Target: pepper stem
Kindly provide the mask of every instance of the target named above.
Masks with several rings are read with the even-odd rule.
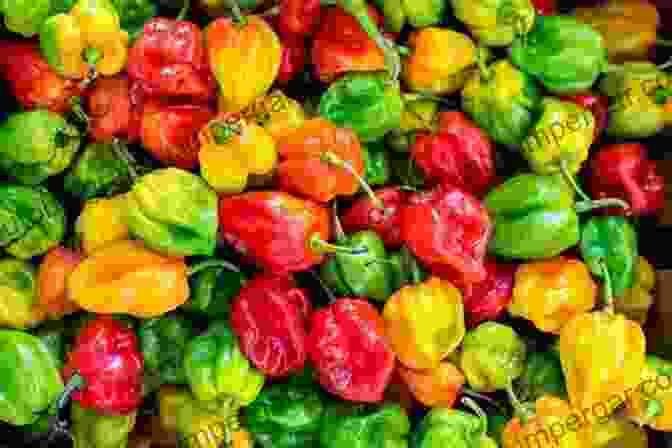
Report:
[[[324,151],[321,155],[320,159],[321,161],[346,170],[355,178],[362,188],[370,198],[376,208],[385,209],[384,204],[381,199],[376,196],[374,192],[362,176],[357,173],[350,163],[342,159],[334,153],[330,151]]]
[[[184,0],[184,3],[175,20],[177,21],[181,21],[185,20],[191,5],[191,4],[190,0]]]
[[[222,267],[234,272],[241,273],[240,269],[231,263],[227,261],[223,260],[206,260],[190,267],[187,271],[187,277],[191,276],[206,269],[213,267]]]
[[[125,163],[132,181],[135,182],[139,176],[134,166],[136,162],[133,157],[128,150],[125,144],[115,137],[112,141],[112,148],[115,154],[119,159]]]
[[[487,52],[484,50],[478,49],[476,53],[476,61],[478,69],[480,74],[483,79],[488,80],[491,78],[491,72],[487,65],[486,56],[487,58]]]
[[[672,66],[672,57],[671,57],[664,63],[656,67],[659,70],[664,70]],[[670,41],[660,41],[662,42],[666,42],[666,45],[671,46],[672,46],[672,42]]]
[[[363,247],[357,248],[353,248],[332,244],[322,240],[319,234],[315,233],[310,237],[309,243],[311,250],[319,254],[333,254],[356,255],[364,255],[368,253],[367,249]]]
[[[582,201],[575,204],[575,209],[577,213],[583,213],[592,210],[602,208],[617,207],[619,208],[628,209],[629,207],[628,203],[620,199],[614,198],[608,198],[604,199],[586,201]]]
[[[604,311],[610,314],[614,314],[615,311],[614,306],[613,290],[611,278],[611,275],[604,259],[602,259],[598,262],[601,267],[602,274],[604,279],[603,293],[605,305]]]
[[[518,399],[513,390],[512,382],[508,382],[510,383],[506,387],[506,392],[509,399],[515,411],[517,417],[524,423],[533,417],[533,413]]]
[[[226,7],[230,9],[233,16],[233,20],[237,25],[242,26],[246,25],[247,21],[241,10],[237,0],[224,0]]]
[[[72,394],[85,384],[84,379],[79,373],[75,373],[69,380],[65,386],[63,390],[56,403],[56,406],[59,412],[66,406]]]
[[[74,117],[84,125],[86,130],[85,133],[87,132],[90,125],[90,119],[85,112],[82,104],[82,100],[81,96],[75,96],[70,99],[71,112],[74,116]]]
[[[483,433],[487,433],[488,424],[487,415],[479,405],[472,399],[468,397],[462,397],[461,400],[462,404],[471,409],[480,419],[483,425]]]
[[[442,104],[453,107],[459,106],[456,101],[452,101],[442,97],[430,94],[422,93],[404,93],[402,96],[404,102],[412,102],[424,100],[428,100],[435,101]]]
[[[587,201],[593,201],[579,186],[574,178],[574,176],[570,173],[565,160],[562,160],[560,164],[560,170],[562,174],[565,179],[572,187],[576,193],[580,196],[582,200]]]
[[[660,400],[654,399],[646,399],[646,403],[645,407],[642,421],[642,425],[649,423],[652,420],[664,414],[664,407]]]
[[[273,7],[268,9],[260,14],[261,17],[272,17],[277,16],[279,15],[281,11],[279,6],[275,6]]]
[[[339,218],[338,213],[338,207],[337,202],[338,201],[334,200],[332,206],[332,219],[334,227],[337,242],[343,240],[347,237],[346,236]]]
[[[403,56],[407,56],[411,54],[411,50],[408,47],[400,45],[396,45],[397,50],[399,54]]]
[[[503,415],[507,415],[508,412],[503,406],[493,399],[485,395],[479,393],[467,388],[463,388],[462,393],[467,396],[472,398],[482,400],[487,402],[494,407]]]

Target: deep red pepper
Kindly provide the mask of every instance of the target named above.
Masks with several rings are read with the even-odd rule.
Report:
[[[295,36],[300,36],[302,37],[311,35],[316,29],[319,23],[321,14],[321,9],[320,0],[280,0],[279,8],[280,8],[277,21],[277,28],[280,35],[284,37]]]
[[[140,129],[142,114],[142,105],[135,102],[137,98],[131,96],[131,86],[127,76],[121,76],[98,79],[87,96],[87,110],[90,121],[89,133],[93,140],[103,142],[110,141],[115,137],[122,138],[131,143],[140,139]]]
[[[144,26],[143,33],[129,50],[127,72],[131,79],[140,83],[145,94],[149,97],[173,97],[188,98],[192,101],[207,102],[216,99],[216,82],[210,70],[202,31],[192,22],[174,20],[160,17],[149,20]]]
[[[33,42],[21,41],[0,41],[0,76],[8,82],[10,91],[24,109],[34,109],[38,108],[47,109],[56,113],[62,113],[71,109],[70,99],[81,94],[82,90],[79,82],[62,78],[51,68],[42,56],[39,45]]]
[[[463,113],[455,111],[439,113],[439,129],[437,134],[424,133],[417,136],[412,149],[412,157],[425,175],[428,182],[435,184],[442,183],[448,183],[460,187],[473,194],[480,195],[486,193],[492,185],[495,179],[494,152],[493,146],[487,135]]]
[[[375,191],[375,195],[383,202],[384,209],[376,206],[368,195],[364,195],[355,200],[350,208],[344,212],[341,221],[343,228],[347,234],[363,230],[373,230],[381,237],[388,248],[398,248],[402,246],[400,231],[400,208],[410,194],[399,187],[387,187]]]
[[[385,390],[391,381],[395,365],[395,356],[385,338],[385,324],[383,318],[373,305],[364,299],[340,298],[330,305],[317,311],[312,315],[308,342],[310,358],[318,374],[318,381],[326,390],[346,400],[360,402],[379,402],[383,400]]]
[[[72,399],[77,400],[82,407],[93,409],[101,413],[118,414],[127,414],[138,408],[142,402],[143,368],[143,359],[135,333],[129,326],[109,316],[100,315],[84,325],[77,336],[72,350],[68,353],[63,372],[64,380],[69,380],[77,373],[83,380],[83,385],[72,394]]]
[[[484,321],[495,320],[503,314],[505,309],[512,299],[514,275],[518,265],[510,263],[501,263],[488,258],[485,263],[486,277],[483,281],[466,286],[462,290],[466,324],[469,328],[473,328]]]
[[[594,141],[597,141],[607,127],[608,121],[608,100],[606,96],[595,95],[591,94],[583,94],[574,96],[560,97],[564,100],[573,102],[591,111],[595,119]]]
[[[240,342],[240,346],[242,353],[269,377],[283,377],[303,369],[307,356],[306,344],[308,319],[311,312],[311,305],[306,291],[297,287],[293,279],[288,276],[259,275],[246,284],[232,303],[231,314],[231,325]]]
[[[405,205],[401,207],[401,238],[418,259],[428,266],[433,273],[452,282],[459,287],[483,281],[486,277],[484,262],[487,246],[492,230],[492,223],[486,209],[475,196],[457,187],[447,184],[441,184],[430,190],[412,194]]]
[[[558,15],[557,4],[557,0],[532,0],[533,6],[535,7],[537,14],[545,16]]]
[[[664,207],[665,199],[665,179],[657,173],[657,166],[655,161],[649,160],[646,147],[638,143],[624,143],[604,146],[594,154],[589,163],[589,175],[588,184],[590,192],[596,200],[610,197],[623,199],[630,205],[629,209],[611,208],[605,210],[610,214],[624,214],[638,216],[655,214]]]
[[[288,35],[281,37],[282,51],[281,63],[276,81],[281,84],[285,84],[293,79],[298,75],[303,72],[306,64],[306,48],[304,38],[296,36]]]

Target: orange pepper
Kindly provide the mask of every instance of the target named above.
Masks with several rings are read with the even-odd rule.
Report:
[[[66,291],[66,283],[69,276],[84,258],[82,254],[64,247],[58,246],[47,253],[40,263],[37,275],[37,289],[38,307],[44,309],[47,318],[56,320],[61,318],[78,310],[79,306],[67,298]]]
[[[428,370],[415,370],[409,369],[403,366],[399,366],[398,371],[400,375],[409,387],[413,395],[419,402],[428,407],[440,407],[451,408],[455,404],[458,395],[462,389],[465,383],[465,378],[461,371],[455,366],[449,362],[441,362],[438,367]]]

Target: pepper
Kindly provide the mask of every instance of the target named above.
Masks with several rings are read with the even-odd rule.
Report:
[[[315,448],[319,446],[319,438],[322,416],[324,412],[325,404],[318,387],[310,385],[298,385],[277,383],[263,389],[255,401],[245,408],[246,423],[256,442],[263,448]]]
[[[407,247],[403,246],[399,251],[394,252],[389,255],[387,264],[389,268],[391,291],[393,293],[408,285],[421,283],[425,281],[429,278],[429,274],[419,263],[416,257],[413,256]]]
[[[2,258],[0,262],[0,290],[2,299],[0,307],[0,324],[6,327],[21,329],[32,328],[41,323],[46,317],[46,311],[39,306],[36,288],[35,267],[29,262],[12,258]]]
[[[280,40],[268,23],[258,16],[243,16],[235,0],[225,0],[232,10],[233,18],[219,18],[210,23],[205,31],[210,67],[219,84],[219,102],[220,112],[239,112],[257,98],[265,94],[272,85],[278,74],[282,53]],[[236,66],[237,70],[231,70],[232,64]]]
[[[672,393],[670,386],[672,379],[672,365],[669,361],[654,355],[647,355],[645,366],[642,372],[639,384],[632,394],[627,396],[626,407],[626,415],[632,420],[641,426],[646,425],[657,431],[669,431],[672,427]]]
[[[547,351],[536,351],[530,352],[527,356],[525,367],[517,385],[517,389],[522,400],[530,402],[534,402],[541,397],[549,395],[567,400],[567,392],[561,363],[558,354],[549,350]]]
[[[405,61],[403,69],[403,78],[409,89],[413,92],[440,95],[448,95],[458,92],[463,86],[476,64],[478,53],[475,43],[467,35],[448,29],[433,27],[428,27],[414,32],[409,36],[410,55]]]
[[[593,142],[597,141],[605,130],[607,126],[608,116],[608,98],[603,95],[596,95],[589,93],[581,94],[561,97],[561,100],[566,101],[573,102],[582,107],[589,110],[595,119]]]
[[[646,448],[650,446],[647,432],[645,428],[641,427],[619,414],[609,416],[607,421],[603,423],[599,421],[593,424],[588,432],[589,447],[600,448],[609,448],[610,446],[634,448]]]
[[[434,183],[449,183],[475,195],[479,196],[489,190],[495,178],[494,155],[494,149],[486,134],[462,112],[440,112],[439,117],[439,134],[422,134],[418,135],[412,148],[412,156],[425,175],[426,181]]]
[[[423,283],[403,287],[388,299],[383,310],[387,339],[402,364],[410,368],[418,370],[437,368],[442,360],[455,351],[465,335],[464,312],[460,291],[449,282],[435,277],[431,277]]]
[[[632,287],[626,291],[624,296],[615,303],[615,310],[624,315],[629,319],[637,322],[643,325],[646,323],[648,312],[654,301],[652,293],[656,283],[656,274],[650,263],[643,257],[639,255],[634,275],[634,279]]]
[[[11,184],[1,184],[0,189],[0,230],[0,245],[8,255],[24,260],[44,254],[58,245],[63,239],[65,235],[66,218],[64,209],[53,194],[43,187],[30,187]]]
[[[415,370],[409,369],[399,364],[398,371],[403,381],[407,384],[413,395],[421,404],[428,407],[451,408],[455,404],[458,395],[461,391],[465,382],[465,378],[461,371],[452,363],[442,361],[437,367],[427,370]]]
[[[209,318],[222,319],[229,319],[231,301],[237,296],[240,290],[247,281],[247,276],[243,273],[237,270],[229,269],[221,265],[213,265],[199,271],[189,277],[189,284],[191,293],[188,301],[181,306],[182,309],[191,313],[203,315]]]
[[[528,319],[541,331],[549,333],[559,334],[563,326],[573,317],[590,311],[596,305],[597,286],[591,276],[591,271],[594,273],[591,261],[582,262],[578,260],[560,256],[543,260],[526,263],[521,265],[516,272],[513,293],[513,301],[508,305],[508,310],[511,315]]]
[[[188,383],[193,394],[196,399],[203,402],[221,402],[227,399],[232,399],[237,406],[247,406],[255,400],[263,387],[265,379],[263,373],[253,367],[240,350],[238,339],[225,321],[212,321],[204,333],[191,340],[186,347],[183,364]]]
[[[129,36],[127,32],[122,30],[119,15],[114,5],[108,0],[78,0],[68,14],[58,14],[50,17],[42,24],[39,34],[41,50],[50,66],[65,78],[94,80],[97,74],[108,76],[120,73],[126,65]]]
[[[9,90],[12,95],[25,110],[40,109],[46,109],[55,113],[64,113],[70,109],[72,98],[80,94],[82,90],[77,82],[60,77],[49,65],[44,59],[37,43],[24,41],[0,41],[0,47],[3,57],[0,61],[0,75],[7,81]]]
[[[121,240],[110,243],[99,249],[77,266],[68,279],[67,288],[68,297],[82,308],[91,312],[103,314],[123,313],[142,318],[157,317],[176,308],[187,300],[189,293],[187,278],[187,268],[182,258],[164,256],[151,251],[137,241]]]
[[[67,280],[69,276],[84,258],[83,253],[61,246],[57,246],[49,251],[41,260],[37,271],[36,284],[36,294],[38,307],[44,310],[47,318],[57,320],[78,310],[78,306],[67,297],[66,290]]]
[[[395,355],[386,339],[385,322],[375,307],[365,300],[345,297],[334,301],[328,306],[313,313],[310,320],[308,342],[309,357],[316,371],[319,383],[326,390],[344,400],[367,403],[375,403],[383,400],[384,392],[391,380],[395,363]],[[325,415],[322,426],[322,431],[335,431],[340,425],[334,427],[328,423],[329,419]],[[335,441],[336,434],[321,438],[322,445],[338,446],[342,444],[330,445]],[[360,433],[360,441],[365,439],[364,434]],[[349,431],[343,437],[348,437]]]
[[[382,138],[387,132],[400,126],[403,107],[399,83],[389,83],[386,74],[367,72],[353,72],[345,75],[331,84],[328,89],[321,97],[319,107],[319,115],[340,127],[353,129],[361,142],[370,142]]]
[[[277,21],[278,29],[283,38],[289,35],[304,36],[306,37],[311,35],[316,31],[320,21],[322,9],[319,0],[309,0],[305,1],[295,0],[281,0],[279,6],[278,23]]]
[[[139,343],[144,361],[145,373],[159,378],[160,384],[186,384],[186,377],[183,364],[184,353],[188,342],[196,334],[191,321],[180,314],[173,312],[141,321],[138,331]]]
[[[535,8],[530,0],[515,0],[504,2],[492,2],[481,0],[474,2],[463,0],[450,0],[455,17],[465,24],[469,30],[481,44],[490,47],[505,47],[510,45],[518,35],[523,36],[530,32],[535,22]]]
[[[42,24],[50,15],[51,10],[50,5],[50,0],[40,0],[36,1],[20,0],[4,0],[0,5],[0,11],[4,16],[4,22],[6,29],[12,32],[20,34],[24,37],[31,37],[38,33]]]
[[[59,370],[64,366],[66,351],[70,343],[70,338],[68,332],[65,327],[66,323],[61,320],[54,320],[46,323],[31,331],[30,333],[40,339],[52,356],[56,363]],[[41,420],[55,410],[55,406],[52,406],[47,414],[42,414]]]
[[[82,137],[77,129],[66,121],[61,115],[42,109],[13,113],[0,127],[0,169],[20,183],[30,185],[37,185],[52,176],[62,173],[70,165],[81,142]]]
[[[443,18],[444,14],[448,8],[448,4],[447,0],[425,0],[421,1],[403,0],[388,1],[378,0],[373,1],[382,11],[385,17],[385,28],[391,32],[400,33],[405,24],[409,24],[415,28],[425,28],[439,24]]]
[[[431,270],[438,271],[440,276],[445,276],[459,286],[482,281],[487,276],[483,262],[492,227],[490,218],[485,208],[476,197],[457,187],[444,183],[430,190],[412,194],[401,209],[400,215],[401,236],[403,241],[420,261],[431,266]]]
[[[167,255],[182,256],[202,255],[211,256],[215,251],[217,228],[217,196],[201,178],[189,172],[175,168],[164,168],[155,170],[143,176],[136,181],[132,189],[127,195],[127,223],[131,234],[141,239],[150,248]]]
[[[142,32],[145,23],[157,15],[158,9],[156,4],[149,0],[111,0],[119,15],[120,19],[120,25],[123,30],[127,31],[132,40]]]
[[[386,403],[379,407],[362,404],[357,405],[335,402],[325,409],[320,437],[321,448],[336,448],[347,446],[354,448],[368,448],[407,447],[410,430],[410,421],[405,411],[398,404]]]
[[[99,79],[88,93],[86,101],[89,119],[89,132],[93,140],[99,142],[110,142],[116,137],[131,143],[138,141],[140,137],[142,114],[142,109],[137,98],[131,94],[131,83],[126,75]]]
[[[435,131],[437,126],[437,115],[439,102],[433,98],[424,98],[420,95],[406,93],[401,95],[404,102],[404,107],[399,128],[391,130],[385,137],[385,144],[395,151],[404,153],[409,152],[417,133],[421,131]]]
[[[382,140],[376,142],[372,142],[362,146],[362,155],[365,168],[364,171],[364,180],[371,186],[385,185],[390,181],[391,173],[389,158],[387,154],[387,149]]]
[[[67,360],[62,372],[64,378],[70,385],[80,383],[71,396],[81,407],[93,411],[115,415],[129,414],[138,408],[142,401],[141,391],[142,385],[143,358],[138,346],[137,337],[130,327],[108,316],[98,316],[82,327],[76,338],[72,349],[67,355]]]
[[[64,387],[58,368],[57,360],[53,356],[41,339],[25,332],[0,328],[0,355],[3,360],[1,367],[4,380],[0,386],[0,421],[19,426],[31,424],[37,421],[41,413],[47,410],[63,391]]]
[[[296,129],[301,127],[306,119],[306,113],[301,105],[298,101],[288,97],[280,90],[275,90],[270,93],[262,97],[258,98],[242,112],[244,118],[254,121],[265,129],[268,134],[276,141],[292,133]]]
[[[85,202],[81,212],[75,223],[75,235],[83,251],[86,255],[90,255],[109,243],[129,239],[129,230],[125,219],[126,213],[127,199],[125,195],[118,195],[108,198],[103,198],[93,199]]]
[[[638,258],[637,234],[632,224],[625,218],[621,216],[592,216],[583,225],[580,247],[582,256],[593,275],[603,279],[606,274],[603,270],[602,262],[605,262],[611,284],[612,292],[615,298],[622,298],[629,288],[633,285]]]
[[[471,284],[462,288],[463,303],[465,310],[465,317],[467,328],[473,328],[482,322],[498,319],[513,299],[514,275],[518,265],[511,263],[504,263],[487,258],[485,262],[486,278],[482,282]]]
[[[312,201],[304,200],[280,191],[266,191],[264,192],[249,192],[238,195],[219,198],[219,227],[223,238],[249,259],[272,273],[281,275],[304,270],[321,263],[324,256],[319,250],[315,250],[317,240],[327,241],[332,233],[327,209]],[[273,229],[269,231],[260,232],[259,229]]]
[[[649,159],[647,149],[644,145],[637,143],[622,143],[602,146],[592,157],[589,163],[590,172],[588,180],[589,191],[595,198],[616,197],[625,200],[629,205],[628,209],[613,208],[606,210],[611,214],[624,214],[638,216],[654,214],[663,209],[665,200],[664,179],[657,171],[657,165],[655,161]]]
[[[307,62],[306,45],[305,39],[291,35],[292,36],[282,36],[280,39],[282,50],[281,60],[276,82],[284,86],[303,72]]]
[[[296,286],[293,278],[267,275],[259,275],[245,284],[231,304],[231,326],[240,343],[240,350],[257,368],[270,378],[284,377],[303,369],[307,358],[306,340],[308,335],[307,323],[312,310],[307,291]],[[274,316],[272,324],[269,325],[268,316]]]
[[[589,25],[577,21],[574,17],[557,15],[558,16],[538,16],[534,22],[534,26],[528,34],[518,37],[513,41],[510,54],[512,62],[522,70],[542,83],[547,90],[557,95],[573,95],[589,89],[608,66],[607,53],[602,36]]]
[[[197,135],[201,146],[198,155],[201,175],[216,192],[229,194],[240,193],[246,189],[249,176],[254,175],[262,176],[270,174],[276,165],[278,156],[273,138],[260,126],[243,118],[238,114],[221,114],[206,124]]]
[[[546,16],[553,15],[557,15],[557,0],[532,0],[532,4],[534,5],[536,9],[537,15],[542,15]]]
[[[75,402],[72,406],[70,415],[72,423],[72,437],[77,448],[127,448],[129,436],[136,422],[137,411],[122,415],[108,415],[102,414],[93,410],[84,408]]]

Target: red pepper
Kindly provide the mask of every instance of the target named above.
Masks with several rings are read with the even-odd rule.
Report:
[[[400,208],[406,201],[410,193],[402,190],[398,187],[388,187],[375,191],[375,196],[382,201],[384,209],[377,206],[369,196],[365,195],[355,200],[352,205],[342,216],[341,223],[346,233],[352,233],[363,230],[374,230],[381,237],[388,248],[398,248],[402,246],[400,231]]]
[[[243,287],[232,304],[231,313],[231,325],[240,342],[240,346],[242,353],[269,377],[282,377],[303,369],[307,356],[306,340],[308,319],[311,312],[311,305],[306,291],[297,287],[293,279],[287,276],[260,275],[249,282]]]
[[[441,184],[430,190],[412,194],[406,204],[402,206],[400,223],[402,240],[420,261],[429,266],[436,275],[452,282],[459,287],[485,280],[487,274],[485,269],[484,262],[487,246],[492,230],[492,224],[486,209],[476,197],[461,189],[448,184]]]
[[[43,58],[39,47],[36,43],[23,41],[19,42],[0,41],[0,76],[8,82],[10,91],[24,109],[44,108],[56,113],[63,113],[70,110],[70,99],[81,94],[82,90],[78,82],[60,77],[48,64]]]
[[[610,214],[624,214],[638,216],[655,214],[664,207],[665,199],[665,179],[657,173],[657,166],[655,161],[649,160],[646,147],[638,143],[625,143],[603,146],[592,158],[589,165],[589,177],[588,181],[589,189],[595,199],[610,198],[621,198],[630,205],[629,209],[611,208],[605,210]]]
[[[310,358],[318,374],[318,381],[329,392],[345,400],[360,402],[379,402],[383,400],[385,390],[391,381],[395,365],[395,356],[385,338],[385,322],[375,307],[365,300],[352,298],[340,298],[330,305],[315,312],[312,316],[308,341]]]
[[[412,148],[412,157],[425,175],[428,181],[435,184],[442,183],[450,183],[476,195],[480,195],[486,193],[495,181],[494,152],[493,146],[486,134],[462,112],[441,112],[439,116],[439,130],[437,134],[425,134],[418,135]]]
[[[505,309],[512,299],[514,275],[518,265],[507,263],[500,263],[493,260],[486,260],[485,264],[486,276],[485,280],[464,287],[462,291],[466,322],[469,328],[473,328],[484,321],[495,320],[503,314]]]
[[[289,35],[281,37],[282,53],[281,63],[276,81],[281,84],[285,84],[292,80],[304,70],[306,63],[306,50],[304,38],[296,36]]]
[[[602,133],[606,129],[608,122],[608,100],[606,96],[595,95],[591,94],[582,94],[573,96],[561,97],[563,100],[573,102],[591,111],[595,119],[594,141],[598,140]]]
[[[206,102],[216,99],[216,82],[209,68],[204,36],[201,30],[192,22],[162,18],[154,18],[144,25],[143,33],[129,50],[127,70],[130,78],[140,83],[145,94],[149,97],[173,97],[188,98],[193,101]]]
[[[139,140],[142,111],[141,105],[136,103],[136,98],[131,96],[131,87],[127,76],[116,76],[118,77],[102,78],[95,83],[87,98],[87,109],[90,120],[89,132],[93,141],[110,141],[115,137],[122,138],[131,143]]]
[[[75,340],[73,350],[68,353],[63,372],[66,381],[77,375],[83,380],[83,385],[72,394],[72,398],[85,408],[93,409],[101,413],[116,414],[127,414],[138,408],[142,401],[143,367],[143,358],[138,346],[138,340],[133,330],[125,324],[109,316],[100,315],[84,325]]]
[[[241,253],[261,267],[277,275],[283,275],[308,269],[324,261],[324,255],[314,247],[315,240],[328,241],[331,235],[331,228],[329,212],[324,206],[310,200],[304,200],[281,191],[257,191],[222,197],[219,206],[219,218],[222,237],[231,244]]]
[[[537,14],[544,16],[558,15],[557,4],[557,0],[532,0],[533,6],[535,7]]]
[[[277,28],[279,32],[283,37],[296,36],[306,37],[312,34],[316,29],[319,23],[321,14],[321,9],[320,0],[280,0],[277,24]]]
[[[200,130],[211,120],[215,117],[215,112],[207,106],[191,105],[166,105],[156,102],[149,102],[144,105],[141,123],[141,138],[143,147],[157,159],[166,164],[188,170],[194,169],[198,163],[199,143],[197,137]]]

